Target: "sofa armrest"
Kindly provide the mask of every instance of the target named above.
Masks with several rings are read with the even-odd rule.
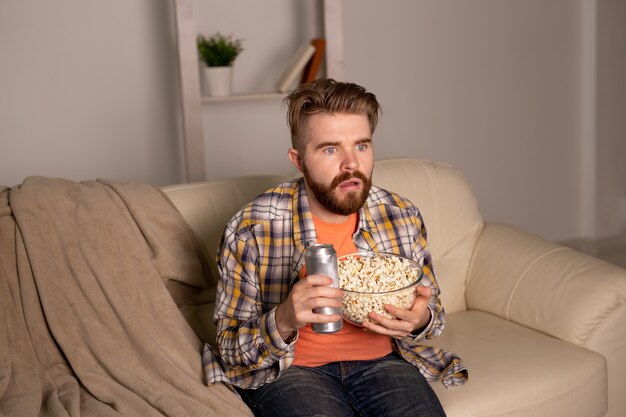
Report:
[[[485,311],[555,337],[598,352],[606,358],[609,384],[609,416],[616,410],[626,410],[626,397],[619,392],[626,384],[626,298],[626,270],[593,257],[553,243],[510,226],[495,224],[486,224],[480,236],[472,258],[466,291],[468,309]]]
[[[626,307],[626,270],[598,259],[553,243],[510,226],[497,224],[487,224],[479,238],[471,263],[466,293],[468,308],[485,311],[578,345],[585,345],[596,332],[606,330],[613,317]],[[615,331],[626,335],[626,327],[621,324]]]

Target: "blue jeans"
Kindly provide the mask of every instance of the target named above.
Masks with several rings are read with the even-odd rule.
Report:
[[[367,361],[357,361],[335,362],[315,368],[291,366],[276,380],[253,390],[237,389],[244,401],[252,410],[256,416],[280,417],[308,416],[351,417],[358,416],[381,417],[393,416],[422,417],[445,416],[445,412],[434,392],[419,370],[394,353],[381,358]]]

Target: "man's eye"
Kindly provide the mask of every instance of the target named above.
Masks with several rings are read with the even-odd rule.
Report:
[[[333,147],[329,147],[324,149],[324,153],[331,154],[332,154],[336,153],[337,149]]]
[[[367,149],[368,147],[368,145],[366,144],[360,144],[356,146],[356,149],[360,151],[363,151]]]

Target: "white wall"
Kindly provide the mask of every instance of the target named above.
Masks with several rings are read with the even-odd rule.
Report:
[[[470,2],[453,2],[401,0],[385,3],[375,0],[343,0],[344,59],[346,79],[363,84],[378,95],[385,111],[374,140],[378,158],[409,156],[448,162],[466,174],[474,187],[486,220],[511,223],[553,240],[616,235],[622,230],[626,216],[623,207],[626,183],[621,161],[626,155],[622,145],[626,130],[616,116],[626,99],[610,89],[623,84],[625,77],[617,73],[607,60],[622,62],[625,42],[619,24],[626,15],[617,1],[603,3],[600,11],[595,2],[563,0],[478,0]],[[289,139],[277,101],[204,105],[208,177],[216,177],[291,169],[284,155]],[[209,19],[202,10],[201,26],[222,28],[238,34],[255,30],[264,39],[283,39],[261,19],[220,20],[219,12],[232,16],[221,3]],[[257,69],[241,62],[236,64],[242,91],[246,71]],[[608,88],[604,94],[594,75],[603,70],[603,82]],[[584,144],[590,144],[594,153],[592,164],[583,164],[590,159]],[[609,52],[603,63],[600,52],[604,48]],[[588,177],[593,179],[589,187],[581,187]],[[222,156],[229,153],[237,155],[234,160]],[[603,39],[595,30],[608,32]]]
[[[596,179],[596,195],[590,197],[597,202],[593,224],[597,236],[613,236],[617,230],[625,231],[626,207],[626,23],[626,2],[622,0],[603,0],[597,2],[597,37],[596,60],[597,64],[596,79],[595,104],[597,120],[595,125],[596,149],[595,161],[597,172]]]
[[[181,166],[178,155],[176,50],[173,35],[171,7],[164,1],[156,8],[153,0],[118,0],[79,2],[68,0],[30,0],[22,1],[0,0],[0,184],[11,186],[34,174],[82,180],[100,177],[128,181],[139,181],[161,184],[176,182],[181,178]]]
[[[469,2],[395,1],[394,6],[381,11],[375,0],[345,0],[344,5],[346,74],[377,92],[383,104],[384,117],[376,136],[378,156],[387,157],[404,155],[449,162],[467,175],[479,199],[481,211],[487,220],[512,223],[554,239],[569,237],[579,229],[578,140],[580,136],[579,115],[580,90],[579,9],[576,3],[569,0],[544,1],[538,0],[514,1],[481,0]]]
[[[448,162],[464,172],[472,182],[486,220],[510,222],[550,239],[608,236],[624,230],[626,182],[624,169],[626,128],[623,116],[625,107],[626,10],[622,0],[476,0],[471,2],[343,0],[344,61],[346,78],[363,84],[379,96],[385,112],[375,138],[378,157],[411,156]],[[0,0],[0,183],[13,186],[32,173],[80,180],[98,177],[163,184],[181,181],[178,118],[178,89],[171,3],[148,0],[95,2]],[[270,90],[289,56],[301,42],[319,34],[319,17],[311,1],[285,0],[238,0],[230,2],[193,0],[199,32],[220,31],[244,38],[246,49],[235,65],[235,91]],[[289,139],[280,98],[248,102],[203,104],[208,179],[234,175],[292,172],[286,156]],[[587,155],[590,143],[594,156]]]

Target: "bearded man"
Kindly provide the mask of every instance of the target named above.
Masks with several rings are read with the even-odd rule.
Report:
[[[423,340],[439,336],[444,328],[444,312],[426,238],[426,229],[418,208],[405,198],[372,185],[374,157],[372,137],[380,115],[380,107],[375,95],[356,84],[319,79],[301,85],[287,96],[287,119],[293,141],[287,157],[304,176],[264,192],[239,211],[225,227],[218,257],[219,279],[215,317],[218,332],[216,352],[207,345],[203,359],[208,383],[220,381],[232,384],[256,416],[441,416],[446,415],[428,381],[457,377],[465,369],[459,358],[440,349],[422,345]],[[330,286],[332,279],[323,275],[303,273],[304,253],[307,247],[317,243],[332,243],[338,256],[358,252],[382,252],[398,254],[417,261],[425,273],[416,300],[409,310],[386,304],[390,319],[372,311],[361,327],[345,322],[341,330],[333,334],[316,334],[310,324],[337,321],[340,316],[314,313],[315,308],[341,306],[342,290]]]

